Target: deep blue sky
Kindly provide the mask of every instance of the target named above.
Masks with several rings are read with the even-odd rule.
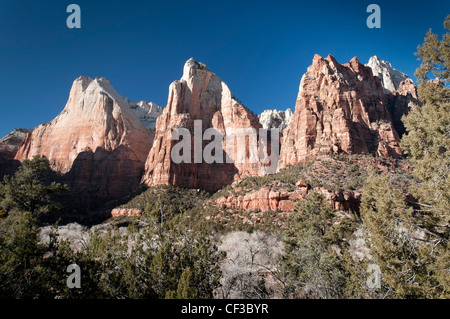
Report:
[[[248,107],[258,114],[265,109],[294,107],[300,80],[316,53],[325,56],[332,54],[342,64],[357,56],[362,63],[367,63],[370,56],[377,55],[412,77],[419,63],[413,53],[423,41],[426,31],[431,27],[435,33],[443,34],[443,21],[450,12],[450,0],[406,1],[283,1],[245,1],[216,1],[174,0],[170,1],[38,0],[0,0],[0,137],[17,127],[33,128],[42,122],[51,120],[64,108],[73,80],[80,75],[108,78],[119,93],[135,101],[143,100],[155,102],[162,106],[166,106],[169,84],[181,77],[184,62],[191,57],[204,63],[228,84],[233,93]],[[81,6],[81,29],[68,29],[66,8],[71,2]],[[371,2],[381,6],[381,29],[368,29],[366,8]]]

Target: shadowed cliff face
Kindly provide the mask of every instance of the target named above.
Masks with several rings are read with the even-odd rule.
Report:
[[[20,161],[14,160],[15,159],[5,158],[0,156],[0,181],[3,181],[4,176],[9,175],[7,176],[12,176],[17,170],[20,166]]]
[[[202,158],[202,163],[194,163],[194,151],[189,155],[191,164],[184,162],[177,164],[171,159],[171,153],[178,140],[172,140],[172,130],[182,128],[189,131],[191,145],[194,145],[195,121],[201,121],[201,136],[209,127],[220,133],[224,140],[239,129],[257,129],[261,128],[257,117],[243,106],[235,99],[227,85],[202,64],[190,59],[185,64],[181,80],[173,82],[170,86],[167,106],[157,121],[154,144],[147,159],[144,176],[142,182],[149,186],[164,184],[183,187],[193,187],[213,191],[217,190],[243,176],[260,175],[260,163],[226,163],[226,157],[228,156],[226,146],[222,143],[222,149],[224,150],[222,163],[207,164]],[[210,142],[201,140],[201,150]],[[250,142],[247,141],[245,147],[248,148]]]
[[[71,190],[60,197],[65,209],[58,217],[68,220],[82,220],[89,216],[90,213],[96,215],[105,209],[111,209],[117,205],[129,199],[139,193],[144,189],[140,183],[144,168],[141,162],[130,160],[132,150],[126,146],[122,145],[110,152],[99,147],[95,152],[89,150],[79,153],[70,170],[63,174],[54,172],[53,177],[56,181],[67,184]],[[110,216],[105,214],[105,218]]]
[[[401,138],[406,131],[403,123],[401,119],[403,115],[408,114],[410,109],[415,105],[422,105],[418,98],[417,92],[417,88],[411,79],[406,79],[400,83],[398,89],[388,96],[388,104],[390,113],[391,113],[393,124],[396,130]]]
[[[388,108],[388,96],[385,92],[379,78],[374,76],[370,68],[363,65],[355,58],[343,65],[339,64],[331,55],[324,59],[317,55],[313,58],[313,63],[302,78],[293,119],[284,132],[280,158],[280,168],[288,166],[320,153],[346,153],[350,154],[369,153],[376,155],[399,157],[403,155],[399,145],[399,137],[392,123],[392,117]]]

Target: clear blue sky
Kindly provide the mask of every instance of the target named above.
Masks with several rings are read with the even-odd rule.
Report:
[[[184,62],[191,57],[204,63],[228,84],[233,93],[248,107],[258,114],[265,109],[294,107],[300,80],[316,53],[325,56],[333,54],[341,64],[356,56],[365,64],[371,55],[377,55],[412,77],[419,63],[413,53],[423,41],[426,31],[431,27],[435,33],[443,34],[443,21],[450,12],[450,0],[406,1],[318,1],[212,0],[206,1],[184,0],[161,1],[47,0],[0,0],[0,137],[18,127],[33,128],[42,122],[51,120],[64,108],[73,80],[80,75],[108,78],[119,93],[135,101],[143,100],[155,102],[162,106],[166,106],[169,84],[181,77]],[[366,8],[371,2],[381,6],[381,29],[368,29]],[[74,2],[81,7],[81,29],[68,29],[66,7]]]

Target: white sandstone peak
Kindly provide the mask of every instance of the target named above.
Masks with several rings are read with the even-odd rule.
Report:
[[[286,128],[293,118],[293,111],[289,108],[285,111],[273,109],[266,110],[259,115],[259,120],[264,129],[278,128],[282,132]]]
[[[204,63],[200,62],[198,62],[193,58],[192,57],[188,60],[187,60],[184,66],[183,71],[183,75],[181,79],[183,81],[187,81],[189,78],[194,73],[191,71],[198,69],[202,69],[207,70],[209,71]]]
[[[382,60],[376,56],[372,56],[366,66],[370,67],[374,76],[378,76],[381,80],[386,93],[391,93],[398,89],[401,82],[409,78],[407,75],[400,71],[393,68],[390,62]]]
[[[146,129],[154,131],[156,124],[156,120],[162,113],[162,108],[153,102],[139,101],[141,102],[134,102],[122,96],[116,91],[107,78],[101,77],[94,78],[85,76],[80,76],[73,83],[70,95],[70,99],[74,99],[74,103],[68,103],[66,107],[66,111],[61,114],[66,114],[74,108],[80,108],[82,112],[91,112],[96,103],[101,96],[107,96],[112,99],[116,108],[115,113],[119,112],[123,112],[139,120],[144,125]]]
[[[139,102],[130,104],[130,107],[134,113],[145,127],[150,130],[155,130],[157,118],[162,114],[163,110],[164,109],[153,102],[149,102],[141,101]]]

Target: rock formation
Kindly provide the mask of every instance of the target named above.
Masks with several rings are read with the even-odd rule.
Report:
[[[401,119],[403,115],[407,114],[413,105],[420,105],[417,94],[417,88],[413,81],[408,76],[402,72],[393,68],[389,62],[380,59],[376,56],[372,56],[366,65],[372,69],[373,75],[377,76],[381,79],[385,92],[388,96],[388,106],[393,122],[395,128],[400,137],[405,133],[405,128]]]
[[[390,113],[392,117],[393,123],[396,130],[400,137],[405,133],[405,128],[403,123],[401,119],[403,115],[408,114],[410,109],[415,105],[422,105],[418,98],[417,90],[416,86],[412,80],[408,78],[400,83],[398,89],[388,96],[389,108]]]
[[[356,57],[344,65],[339,64],[332,55],[324,59],[318,55],[314,56],[313,63],[303,76],[301,81],[293,119],[283,134],[279,168],[294,164],[320,152],[328,153],[332,152],[337,153],[342,152],[350,154],[363,153],[370,153],[382,156],[391,156],[398,157],[402,155],[399,145],[399,137],[393,126],[391,116],[388,109],[388,100],[379,77],[373,76],[371,69],[359,63]]]
[[[386,93],[392,93],[398,89],[402,81],[409,79],[407,75],[393,68],[391,64],[388,62],[380,59],[376,56],[372,56],[369,60],[368,64],[366,66],[370,67],[374,76],[378,76],[382,81],[383,87]]]
[[[156,122],[157,118],[162,114],[163,110],[164,109],[153,102],[149,102],[141,101],[137,103],[130,102],[130,107],[141,122],[149,131],[155,132]]]
[[[226,84],[203,64],[197,62],[192,58],[185,63],[182,78],[170,85],[167,105],[162,114],[157,120],[154,144],[149,154],[145,167],[145,174],[142,180],[148,186],[163,184],[182,187],[199,188],[210,191],[215,191],[241,177],[260,175],[260,163],[251,160],[256,141],[252,138],[245,138],[245,145],[241,145],[245,152],[245,157],[244,161],[237,160],[236,155],[239,143],[236,139],[233,146],[224,142],[241,130],[253,130],[258,133],[261,126],[256,115],[247,109],[237,101]],[[202,157],[199,162],[195,158],[193,146],[187,160],[176,164],[170,156],[178,140],[172,140],[172,130],[179,128],[186,129],[191,136],[190,145],[194,145],[195,122],[201,123],[197,130],[200,134],[199,139],[208,128],[212,128],[223,137],[222,147],[224,154],[219,156],[223,163],[215,162],[208,164]],[[202,150],[211,142],[197,140]],[[227,157],[232,158],[234,163],[227,162]]]
[[[32,130],[26,129],[16,129],[4,137],[0,139],[0,181],[3,180],[3,176],[8,175],[13,175],[20,165],[20,162],[14,159],[15,156],[19,147],[25,138],[27,133],[28,133]]]
[[[111,211],[111,217],[128,216],[142,216],[143,212],[143,210],[141,209],[136,209],[120,208],[116,208]]]
[[[19,147],[25,138],[26,136],[31,130],[27,129],[16,129],[14,130],[4,137],[0,139],[0,157],[13,159],[15,156]]]
[[[52,170],[58,173],[62,182],[67,182],[76,196],[89,207],[95,206],[96,200],[105,201],[123,196],[132,193],[138,186],[143,172],[145,160],[152,145],[154,133],[142,123],[136,113],[144,116],[152,110],[149,105],[144,103],[136,104],[121,96],[116,92],[107,79],[99,78],[79,77],[73,83],[68,101],[63,111],[50,123],[42,124],[29,133],[20,147],[15,158],[20,161],[31,158],[35,155],[45,156],[49,159]]]
[[[191,59],[185,63],[181,79],[170,84],[167,106],[165,110],[151,102],[133,102],[119,95],[107,79],[80,77],[74,81],[67,104],[62,112],[49,123],[42,124],[29,133],[20,131],[0,140],[0,160],[6,158],[15,163],[39,155],[47,157],[58,181],[68,183],[71,188],[71,201],[83,206],[79,210],[94,209],[110,201],[132,194],[142,186],[167,185],[215,191],[247,176],[265,175],[268,163],[261,163],[260,151],[266,147],[265,153],[270,154],[271,164],[275,163],[270,145],[276,139],[270,134],[266,144],[261,138],[260,129],[278,128],[283,131],[280,159],[274,165],[283,168],[320,153],[369,153],[381,156],[401,157],[398,132],[403,133],[404,129],[401,118],[413,104],[418,104],[416,86],[406,75],[392,68],[390,64],[375,57],[370,58],[368,66],[364,66],[355,58],[342,66],[331,55],[324,59],[316,54],[312,64],[302,78],[294,113],[289,108],[285,111],[267,110],[258,117],[246,108],[235,98],[226,84],[203,64]],[[221,199],[222,204],[244,209],[289,211],[302,195],[297,192],[279,192],[266,188],[239,198]],[[326,194],[327,190],[318,190],[326,195],[335,208],[351,206],[359,200],[357,194]],[[138,215],[138,211],[116,210],[115,215]],[[179,148],[181,141],[188,142],[189,148]],[[173,160],[174,154],[183,160]],[[203,155],[208,148],[210,157]]]
[[[307,195],[310,191],[314,191],[323,195],[326,201],[334,210],[346,210],[351,209],[355,211],[359,209],[361,192],[351,191],[345,191],[341,192],[331,191],[324,188],[318,188],[310,189],[304,181],[297,182],[297,189],[293,191],[285,190],[274,191],[269,188],[265,187],[255,191],[247,193],[243,196],[223,196],[214,201],[218,207],[224,207],[239,210],[249,211],[254,210],[262,212],[267,211],[273,211],[292,212],[297,201],[305,199]]]
[[[270,110],[266,110],[259,115],[259,120],[263,128],[269,130],[267,129],[275,128],[279,129],[281,133],[289,124],[293,117],[293,112],[289,107],[286,111]]]

